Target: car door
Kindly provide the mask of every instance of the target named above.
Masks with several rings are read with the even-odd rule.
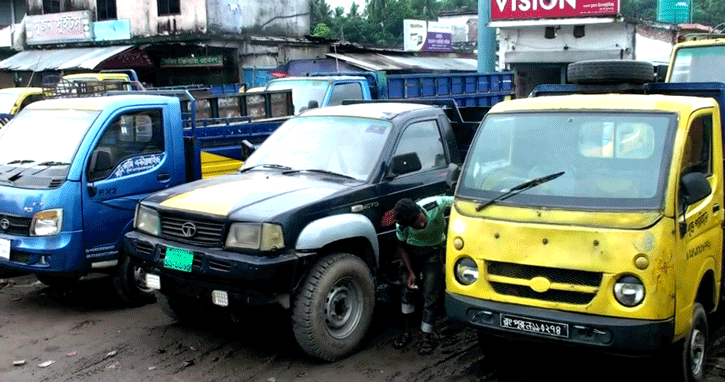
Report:
[[[90,157],[87,162],[83,180],[85,184],[83,188],[84,241],[87,258],[94,262],[112,260],[116,258],[122,242],[122,235],[130,227],[136,204],[140,199],[152,192],[163,189],[170,182],[172,171],[172,159],[168,134],[168,129],[164,129],[163,108],[148,108],[123,112],[113,117],[95,144]]]

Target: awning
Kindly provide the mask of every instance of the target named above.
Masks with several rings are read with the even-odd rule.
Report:
[[[91,70],[96,68],[102,62],[116,55],[132,48],[134,45],[125,45],[121,46],[100,47],[84,48],[50,49],[42,50],[26,50],[18,53],[0,62],[0,69],[19,71],[35,71],[85,69]]]
[[[442,57],[426,57],[395,55],[386,55],[378,53],[328,53],[326,56],[344,61],[349,64],[363,69],[372,71],[379,70],[385,71],[418,69],[427,70],[444,70],[477,71],[477,59]]]

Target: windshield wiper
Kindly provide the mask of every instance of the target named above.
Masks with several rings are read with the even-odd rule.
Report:
[[[5,164],[5,165],[16,164],[23,164],[36,162],[33,160],[25,159],[23,160],[13,160],[6,163]]]
[[[55,161],[46,161],[38,164],[35,166],[45,166],[49,167],[60,166],[64,166],[69,165],[71,164],[67,162]]]
[[[283,174],[297,173],[302,172],[312,172],[319,173],[336,176],[354,180],[358,180],[357,179],[351,176],[322,169],[297,169],[295,170],[285,171]]]
[[[486,202],[482,202],[476,207],[476,211],[479,212],[486,207],[496,202],[504,200],[541,184],[555,179],[561,176],[565,173],[564,171],[560,172],[537,178],[527,181],[516,186],[504,193]]]
[[[239,170],[239,174],[255,168],[269,168],[285,170],[291,170],[291,167],[286,166],[277,164],[261,164],[259,165],[255,165],[250,167],[244,168]]]

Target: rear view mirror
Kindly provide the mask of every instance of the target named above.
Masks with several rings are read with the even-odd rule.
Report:
[[[691,205],[703,199],[712,193],[712,189],[705,175],[699,172],[692,172],[682,176],[681,180],[682,188],[682,196],[686,205]]]
[[[417,171],[421,169],[422,167],[420,160],[417,153],[412,153],[402,154],[392,158],[390,168],[388,173],[388,177],[393,177]]]
[[[112,161],[110,150],[102,148],[98,148],[93,151],[90,164],[91,173],[94,173],[102,171],[106,171],[111,169],[113,164]]]

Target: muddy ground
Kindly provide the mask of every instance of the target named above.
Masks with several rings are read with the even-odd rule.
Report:
[[[305,356],[297,347],[289,327],[289,318],[282,308],[272,307],[256,310],[240,323],[228,324],[216,317],[209,317],[209,327],[187,327],[169,318],[154,304],[132,308],[125,307],[112,298],[109,279],[82,280],[71,292],[56,291],[41,284],[32,276],[0,278],[0,381],[84,381],[269,381],[537,381],[546,380],[569,381],[601,380],[632,381],[652,380],[657,371],[662,371],[661,380],[674,380],[663,362],[619,358],[573,349],[543,349],[529,345],[487,356],[480,348],[475,333],[444,319],[440,322],[441,342],[432,356],[418,356],[414,344],[403,350],[394,350],[390,346],[396,333],[391,324],[397,310],[391,302],[379,301],[370,335],[359,353],[333,364],[317,362]],[[719,316],[712,319],[712,344],[707,364],[707,381],[725,381],[725,325]]]

